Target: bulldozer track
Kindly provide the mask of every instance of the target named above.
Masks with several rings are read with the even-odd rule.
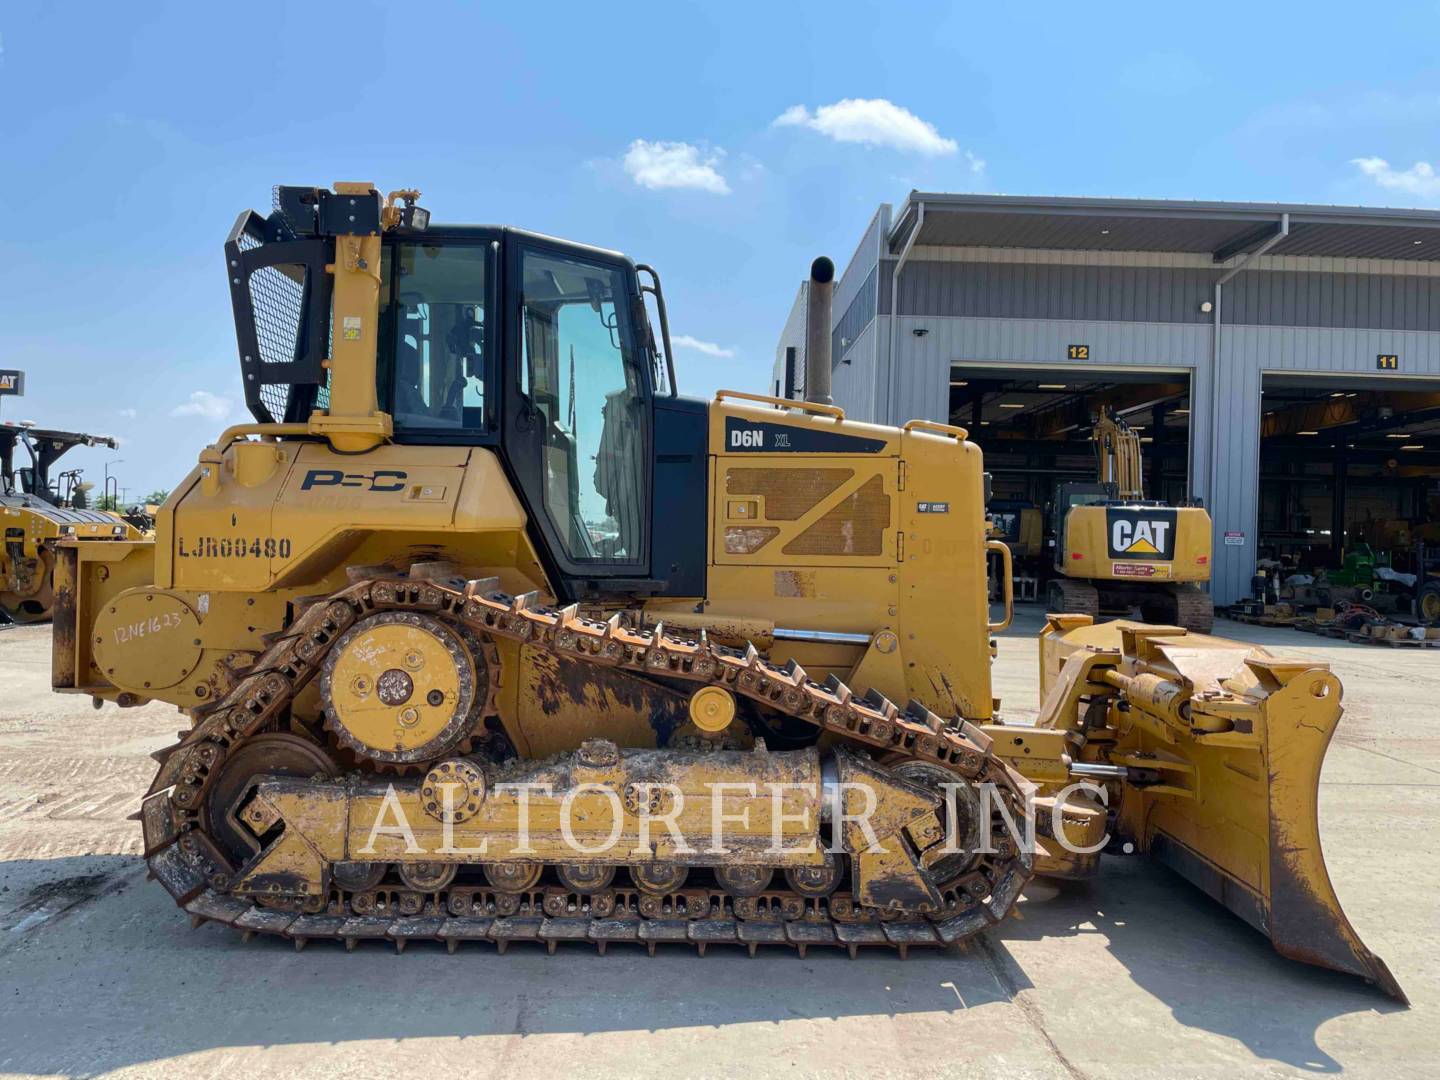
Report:
[[[371,578],[307,605],[221,701],[197,713],[194,727],[178,743],[154,754],[162,765],[140,809],[148,868],[197,925],[213,921],[252,934],[282,935],[301,947],[312,940],[393,942],[398,950],[412,940],[492,942],[502,951],[513,941],[594,943],[602,952],[610,942],[681,943],[704,950],[711,944],[786,946],[803,953],[812,945],[845,947],[880,946],[906,953],[911,946],[944,946],[988,928],[1006,917],[1033,870],[1033,854],[1007,834],[954,880],[938,883],[942,906],[922,915],[862,907],[844,890],[820,898],[781,888],[746,897],[713,887],[680,888],[664,897],[621,886],[588,893],[542,885],[513,892],[458,882],[431,893],[385,883],[354,893],[335,888],[310,910],[256,903],[228,893],[237,876],[204,828],[205,791],[230,751],[284,717],[293,698],[317,675],[336,640],[360,618],[385,611],[411,611],[454,621],[483,639],[506,638],[577,660],[686,683],[720,686],[873,752],[942,766],[967,781],[992,783],[1015,821],[1024,821],[1027,782],[990,752],[989,737],[962,718],[944,720],[914,702],[903,711],[875,691],[858,698],[838,679],[814,683],[797,664],[772,665],[752,646],[736,650],[712,643],[702,630],[690,637],[671,634],[659,623],[649,629],[629,629],[619,614],[602,621],[581,617],[578,606],[546,607],[537,593],[513,597],[500,593],[495,578],[469,582]]]

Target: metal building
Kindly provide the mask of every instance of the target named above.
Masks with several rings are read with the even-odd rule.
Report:
[[[1440,512],[1440,212],[1327,206],[911,193],[902,207],[879,206],[835,288],[832,396],[856,419],[895,423],[919,417],[962,424],[984,448],[998,486],[1036,498],[1046,476],[1086,469],[1085,412],[1103,403],[1146,425],[1153,495],[1203,499],[1215,521],[1213,593],[1220,604],[1248,594],[1258,557],[1334,563],[1373,521],[1434,522]],[[783,397],[803,391],[805,292],[803,284],[777,349],[772,389]]]

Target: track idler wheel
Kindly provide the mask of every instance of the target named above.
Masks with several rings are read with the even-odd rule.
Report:
[[[677,890],[683,886],[688,876],[688,868],[680,865],[660,863],[635,864],[629,868],[632,879],[637,887],[643,892],[655,896],[664,896]]]
[[[774,873],[772,868],[746,865],[728,865],[715,868],[715,874],[720,886],[733,895],[744,897],[754,897],[760,895],[770,886]]]
[[[384,877],[387,869],[387,864],[383,862],[350,861],[332,864],[331,872],[332,880],[337,887],[349,892],[367,892],[377,886]]]
[[[940,814],[947,830],[953,827],[957,834],[946,838],[954,853],[942,855],[926,867],[927,875],[939,885],[953,880],[971,868],[975,861],[981,838],[982,812],[979,791],[955,773],[936,764],[911,759],[901,761],[891,767],[892,774],[946,798]],[[954,807],[954,820],[943,820],[950,816],[945,807]]]
[[[299,736],[285,733],[269,733],[255,736],[243,742],[225,757],[218,775],[209,786],[204,800],[205,830],[221,850],[237,865],[246,861],[261,850],[260,842],[241,817],[258,779],[267,776],[281,776],[297,778],[334,777],[339,774],[333,762],[321,747]]]
[[[492,863],[483,865],[485,875],[490,884],[498,891],[508,893],[521,893],[533,888],[539,882],[543,868],[539,863],[520,863]]]
[[[564,886],[570,891],[581,894],[589,894],[601,891],[609,887],[615,877],[616,867],[612,865],[594,865],[562,864],[557,869],[557,875]]]
[[[455,879],[459,866],[455,863],[431,862],[399,863],[399,876],[407,888],[420,892],[435,892],[445,889]]]
[[[837,889],[843,878],[844,867],[841,857],[833,852],[827,852],[825,864],[821,866],[789,868],[785,870],[785,879],[791,889],[803,896],[814,898],[829,896]]]

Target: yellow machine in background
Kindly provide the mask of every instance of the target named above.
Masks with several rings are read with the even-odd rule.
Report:
[[[116,448],[117,442],[109,437],[43,429],[8,422],[0,426],[0,550],[0,622],[38,622],[50,617],[53,604],[54,543],[62,538],[110,540],[139,539],[140,532],[117,515],[87,507],[89,485],[81,483],[78,469],[51,480],[51,467],[64,453],[76,446]],[[21,466],[17,451],[24,449],[31,464]]]
[[[190,716],[191,730],[166,750],[140,814],[150,871],[194,918],[293,939],[489,941],[681,943],[899,948],[946,945],[1003,921],[1032,873],[1093,874],[1105,841],[1159,854],[1271,932],[1302,918],[1310,949],[1276,933],[1280,950],[1399,989],[1346,924],[1319,860],[1314,788],[1340,688],[1323,665],[1284,665],[1255,650],[1164,628],[1092,628],[1058,617],[1045,644],[1042,725],[1005,726],[992,695],[986,556],[1009,551],[985,536],[983,455],[963,429],[916,420],[899,429],[850,421],[836,406],[724,391],[709,403],[677,395],[658,276],[618,254],[509,229],[431,225],[410,191],[383,198],[367,183],[279,190],[272,215],[242,214],[225,249],[244,383],[257,422],[225,430],[158,512],[155,541],[62,546],[53,684],[125,705],[168,700]],[[646,824],[666,814],[685,837],[725,819],[727,844],[692,846]],[[1082,778],[1100,786],[1089,796],[1064,790]],[[650,329],[647,296],[658,314],[663,350]]]
[[[1202,585],[1210,580],[1212,527],[1208,512],[1198,505],[1175,506],[1144,498],[1140,436],[1123,421],[1105,413],[1096,420],[1091,437],[1097,452],[1098,484],[1064,484],[1059,487],[1056,508],[1055,576],[1047,587],[1047,604],[1051,611],[1099,615],[1103,611],[1125,614],[1138,607],[1145,620],[1208,633],[1213,624],[1213,602]]]
[[[1002,542],[1010,551],[1010,568],[1016,600],[1036,600],[1036,582],[1046,552],[1043,514],[1039,508],[1027,503],[991,499],[987,506],[988,537]],[[1003,597],[1006,584],[1001,580],[1003,567],[999,560],[991,559],[990,564],[990,580],[989,591],[992,601],[998,601]]]

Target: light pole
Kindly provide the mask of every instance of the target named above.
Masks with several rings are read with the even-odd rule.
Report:
[[[113,459],[105,462],[104,473],[104,483],[103,498],[109,499],[110,495],[110,480],[111,482],[110,470],[111,466],[124,463],[124,459]],[[118,497],[119,493],[118,476],[116,479],[116,496],[110,509],[114,510],[118,509]]]

